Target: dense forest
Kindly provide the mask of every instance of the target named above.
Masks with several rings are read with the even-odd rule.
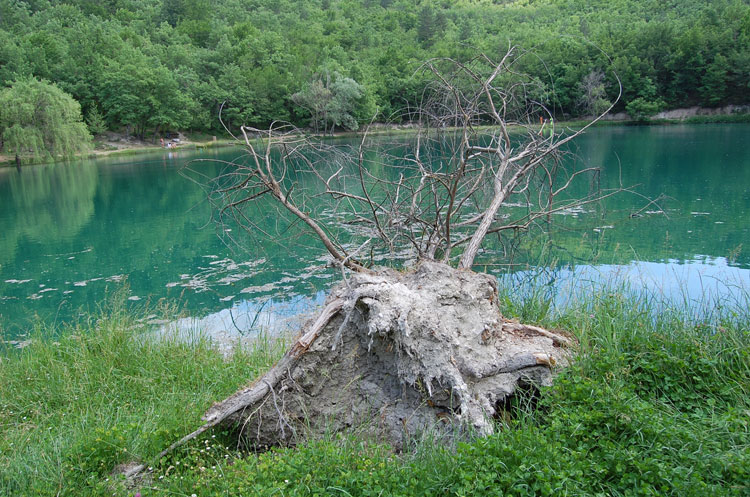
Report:
[[[745,103],[750,79],[750,3],[746,0],[456,0],[25,0],[0,0],[0,88],[33,78],[54,84],[79,102],[84,118],[92,133],[123,129],[142,138],[177,129],[218,133],[218,109],[231,129],[241,124],[265,125],[274,120],[287,120],[296,123],[353,128],[377,114],[380,121],[399,120],[403,109],[418,102],[427,79],[418,69],[422,60],[443,56],[466,59],[481,52],[497,54],[512,42],[533,53],[523,59],[523,68],[545,85],[548,104],[560,118],[590,114],[618,95],[613,69],[622,81],[624,92],[616,110],[647,113],[663,108]]]

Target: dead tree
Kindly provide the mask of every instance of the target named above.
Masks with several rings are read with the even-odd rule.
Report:
[[[427,62],[422,69],[435,75],[435,84],[426,90],[422,108],[408,117],[420,124],[410,145],[388,143],[364,133],[358,147],[337,146],[310,139],[290,124],[274,124],[267,130],[242,127],[242,139],[249,153],[247,161],[230,163],[225,173],[209,182],[210,198],[217,207],[219,224],[230,221],[252,232],[259,230],[248,210],[252,203],[271,196],[281,209],[279,216],[289,214],[309,227],[320,239],[335,263],[360,272],[374,262],[361,262],[363,244],[372,257],[440,261],[470,270],[488,234],[524,230],[557,212],[595,202],[616,191],[592,191],[586,198],[568,198],[564,194],[574,181],[597,174],[596,166],[570,170],[560,166],[567,145],[605,114],[578,130],[556,128],[551,111],[539,100],[545,91],[541,83],[514,70],[523,56],[513,46],[497,63],[485,55],[466,63],[443,59]],[[499,215],[503,206],[520,204],[527,208],[522,212],[512,211],[511,216]],[[310,211],[311,206],[326,203],[326,213]],[[332,220],[340,234],[330,233],[331,225]]]
[[[564,334],[508,320],[498,310],[495,278],[470,271],[488,234],[527,229],[558,211],[600,200],[614,192],[597,190],[584,198],[569,199],[564,193],[576,179],[595,173],[595,168],[566,169],[561,160],[566,145],[602,116],[578,130],[559,129],[541,99],[543,89],[539,82],[516,70],[524,54],[512,46],[498,62],[484,55],[466,63],[442,59],[427,62],[422,69],[434,74],[434,84],[426,89],[422,108],[408,117],[420,124],[410,144],[392,144],[365,132],[357,148],[310,140],[291,125],[275,124],[266,130],[241,127],[247,157],[227,164],[225,172],[209,182],[209,198],[216,204],[219,223],[234,223],[250,231],[259,230],[251,206],[271,197],[280,217],[291,216],[316,235],[333,263],[341,268],[344,281],[332,291],[321,313],[305,326],[289,351],[269,372],[209,410],[202,427],[174,445],[179,445],[221,422],[233,421],[249,445],[289,444],[327,430],[364,429],[398,446],[427,429],[453,435],[469,426],[484,434],[494,430],[493,417],[502,417],[503,402],[521,383],[548,384],[555,365],[565,365],[572,339]],[[383,260],[417,264],[406,272],[374,267]],[[506,209],[520,202],[525,208]]]

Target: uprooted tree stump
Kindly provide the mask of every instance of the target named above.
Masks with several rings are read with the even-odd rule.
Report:
[[[481,434],[491,433],[504,400],[514,392],[520,383],[551,384],[554,366],[567,364],[570,339],[557,333],[504,318],[498,308],[496,279],[491,276],[453,268],[441,263],[423,262],[413,271],[403,273],[386,269],[373,273],[357,273],[333,290],[317,318],[309,322],[285,356],[267,373],[232,396],[210,408],[204,418],[208,427],[225,420],[240,425],[243,441],[255,447],[294,443],[306,437],[358,427],[400,448],[409,437],[430,430],[455,433],[456,428],[470,426]]]
[[[573,340],[562,334],[504,318],[498,308],[496,279],[489,275],[453,268],[445,264],[425,261],[408,273],[387,269],[356,273],[332,290],[320,314],[308,322],[287,353],[265,374],[230,397],[212,406],[204,417],[205,424],[160,453],[158,458],[220,423],[235,423],[246,445],[260,449],[275,445],[289,445],[327,433],[353,430],[363,431],[400,449],[412,437],[427,432],[450,437],[467,429],[483,436],[494,432],[493,418],[502,417],[505,400],[521,386],[530,384],[542,386],[551,384],[556,367],[567,365]],[[146,465],[131,465],[123,473],[128,477],[138,476]]]

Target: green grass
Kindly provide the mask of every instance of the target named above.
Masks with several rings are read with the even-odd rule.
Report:
[[[190,344],[169,336],[157,341],[146,337],[134,316],[124,311],[125,304],[117,298],[96,315],[77,326],[64,330],[54,338],[45,338],[56,330],[36,329],[30,345],[20,350],[8,349],[1,353],[0,372],[0,496],[47,495],[87,495],[108,478],[115,465],[134,459],[147,460],[177,438],[199,426],[202,413],[214,402],[231,393],[272,363],[280,351],[277,345],[260,339],[255,350],[240,351],[228,362],[200,336]]]
[[[750,320],[747,312],[715,313],[710,323],[689,322],[687,310],[655,312],[654,301],[611,291],[591,296],[561,315],[551,316],[552,305],[537,296],[522,301],[508,293],[500,300],[504,313],[549,326],[565,328],[577,334],[581,342],[576,363],[560,374],[554,386],[541,391],[533,410],[528,399],[518,399],[516,417],[502,425],[495,435],[448,448],[428,439],[399,455],[384,445],[354,436],[336,436],[300,446],[251,455],[237,450],[229,432],[215,431],[155,463],[153,473],[137,488],[127,489],[108,473],[114,465],[133,456],[146,461],[167,444],[196,427],[204,409],[256,374],[280,353],[268,341],[226,362],[203,341],[189,346],[174,340],[154,341],[140,339],[133,318],[114,307],[55,341],[40,338],[20,352],[9,351],[0,364],[0,495],[140,495],[293,496],[479,495],[518,496],[612,495],[737,496],[750,495]]]

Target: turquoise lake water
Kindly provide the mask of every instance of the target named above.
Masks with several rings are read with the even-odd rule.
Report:
[[[299,316],[315,307],[341,275],[326,265],[325,253],[314,239],[278,224],[270,208],[258,222],[276,234],[270,238],[233,232],[211,223],[211,211],[202,189],[179,172],[185,163],[196,158],[230,160],[242,154],[238,148],[201,152],[159,152],[121,158],[79,161],[73,163],[0,169],[0,327],[6,339],[22,336],[34,322],[68,323],[97,308],[105,297],[124,290],[130,306],[156,305],[161,301],[177,306],[190,324],[201,318],[201,326],[216,332],[234,333],[262,325],[274,328],[295,327]],[[673,302],[731,305],[750,289],[750,124],[595,128],[578,140],[574,151],[579,161],[602,167],[601,186],[634,185],[638,194],[624,193],[582,210],[560,213],[550,231],[532,233],[509,259],[490,243],[475,268],[500,274],[508,284],[521,285],[532,279],[550,289],[562,306],[578,293],[615,281],[656,293]],[[207,160],[190,166],[207,177],[217,174],[221,166]],[[225,243],[229,234],[240,243]]]

